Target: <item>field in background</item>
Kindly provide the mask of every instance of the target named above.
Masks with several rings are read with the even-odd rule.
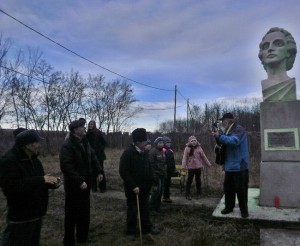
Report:
[[[247,220],[241,221],[216,219],[211,216],[215,207],[206,207],[163,205],[165,215],[161,217],[152,217],[152,220],[156,227],[162,231],[161,234],[153,238],[145,237],[144,245],[231,245],[259,245],[259,226]],[[124,232],[126,216],[126,201],[118,199],[101,197],[101,194],[91,194],[91,220],[90,233],[91,239],[99,242],[91,245],[140,245],[139,239],[133,243],[127,241],[124,236]],[[42,232],[42,241],[41,245],[61,245],[63,234],[64,202],[64,195],[63,190],[50,191],[49,206],[48,212],[44,220]],[[203,198],[212,197],[222,198],[222,193],[223,173],[221,167],[214,164],[211,168],[205,168],[202,176]],[[124,150],[106,149],[107,159],[105,162],[105,169],[108,181],[108,190],[114,190],[123,191],[123,186],[118,171],[120,155]],[[55,156],[41,157],[44,166],[45,172],[61,176],[58,157],[56,154]],[[257,160],[253,160],[250,173],[250,187],[256,187],[259,185],[259,168]],[[1,204],[0,205],[0,231],[3,231],[5,223],[5,198],[1,192],[0,197]],[[171,191],[173,196],[185,196],[180,191],[178,187],[173,187]],[[182,152],[175,152],[176,163],[181,163]],[[206,151],[208,158],[213,162],[214,157],[210,151]]]

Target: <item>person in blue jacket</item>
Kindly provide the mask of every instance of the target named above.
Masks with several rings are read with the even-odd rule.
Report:
[[[225,202],[225,208],[220,212],[224,214],[232,213],[235,206],[235,198],[237,194],[237,196],[242,218],[246,218],[249,216],[248,211],[248,193],[249,171],[250,161],[248,147],[247,134],[245,130],[242,126],[238,124],[231,113],[225,113],[221,119],[223,128],[224,128],[224,133],[216,132],[212,132],[212,134],[216,139],[217,143],[222,145],[223,149],[225,146],[225,157],[223,165],[223,168],[225,172],[224,186]]]

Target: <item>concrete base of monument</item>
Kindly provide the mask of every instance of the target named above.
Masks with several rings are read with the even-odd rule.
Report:
[[[300,171],[300,162],[283,162],[261,162],[260,169],[260,186],[259,206],[266,206],[270,207],[274,206],[274,200],[277,199],[281,207],[290,208],[296,208],[300,209],[300,189],[299,191],[300,183],[299,175]]]
[[[259,206],[259,200],[260,190],[257,188],[249,188],[248,191],[248,207],[249,217],[246,219],[243,218],[242,219],[237,200],[236,205],[233,212],[225,215],[221,214],[221,210],[225,208],[225,200],[224,195],[213,213],[213,217],[226,218],[238,219],[249,220],[256,220],[274,222],[287,222],[291,223],[300,222],[300,209],[293,209],[269,207]]]

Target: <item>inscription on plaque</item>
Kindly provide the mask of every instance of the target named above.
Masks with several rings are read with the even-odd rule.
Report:
[[[269,148],[286,147],[295,147],[295,139],[294,132],[269,132],[268,135],[268,146]]]
[[[298,129],[296,128],[293,128],[289,129],[265,129],[264,132],[265,150],[299,150],[299,138]]]

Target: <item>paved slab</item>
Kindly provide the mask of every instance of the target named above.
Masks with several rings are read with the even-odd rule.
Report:
[[[261,229],[260,232],[260,246],[296,246],[300,245],[300,231],[289,230],[275,229]]]
[[[300,222],[300,209],[288,209],[284,208],[266,207],[260,206],[258,205],[259,197],[259,189],[255,188],[250,188],[248,191],[248,205],[249,215],[248,219],[255,220],[269,221],[284,222]],[[239,208],[237,202],[233,212],[226,215],[221,215],[221,211],[225,206],[224,204],[225,200],[224,195],[213,213],[213,217],[227,218],[231,218],[242,219],[241,217]]]

